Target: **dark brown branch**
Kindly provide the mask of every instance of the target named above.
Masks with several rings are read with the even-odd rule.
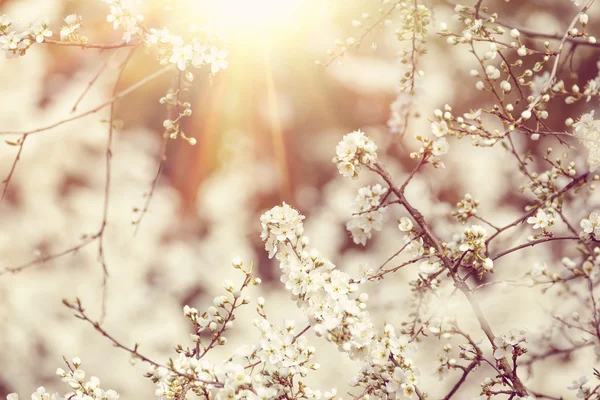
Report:
[[[562,237],[545,237],[528,243],[522,244],[512,248],[506,250],[490,258],[494,261],[506,255],[527,247],[531,247],[541,243],[559,240],[575,240],[579,241],[581,239],[577,236],[566,236]]]
[[[475,11],[475,18],[478,19],[479,19],[480,15],[480,10],[483,0],[478,0],[474,7]]]
[[[524,361],[520,362],[520,366],[529,366],[533,364],[538,361],[544,360],[550,357],[559,356],[564,356],[562,357],[568,356],[572,353],[576,351],[595,344],[591,341],[579,346],[575,346],[563,349],[553,348],[545,353],[537,354],[532,355],[530,358]]]
[[[396,187],[389,173],[381,164],[376,163],[372,170],[379,174],[398,198],[404,207],[414,219],[430,243],[436,250],[436,256],[440,258],[453,280],[455,285],[464,295],[467,299],[481,327],[493,347],[495,336],[490,326],[472,292],[468,286],[457,274],[453,269],[453,263],[447,256],[440,240],[431,229],[420,212],[409,203],[400,189]],[[513,371],[506,357],[498,361],[506,373],[507,378],[511,381],[514,391],[520,396],[527,396],[527,390],[519,378]]]

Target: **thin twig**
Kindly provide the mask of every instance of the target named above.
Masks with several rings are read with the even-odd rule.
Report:
[[[54,260],[69,254],[74,254],[91,243],[101,238],[104,232],[104,228],[107,214],[103,212],[103,221],[99,231],[90,236],[85,236],[83,242],[60,252],[45,256],[39,257],[26,263],[13,267],[6,267],[0,270],[0,275],[7,273],[16,273],[34,266]],[[73,117],[68,120],[62,121],[54,126],[94,113],[102,108],[112,104],[119,99],[127,95],[151,80],[163,74],[172,68],[172,66],[167,66],[135,84],[116,95],[110,100],[91,110]],[[106,267],[103,261],[104,255],[102,251],[99,261],[103,263],[103,272]],[[107,207],[107,199],[106,195],[108,186],[105,186],[105,207]],[[41,132],[45,128],[41,128],[32,133]],[[110,153],[110,148],[107,152],[107,161]],[[33,132],[29,132],[27,135]],[[111,174],[109,172],[107,176]]]
[[[112,147],[114,128],[114,117],[116,106],[116,102],[112,102],[110,109],[110,113],[108,134],[105,159],[105,177],[104,200],[101,226],[99,230],[98,243],[98,258],[103,270],[102,297],[101,314],[100,321],[103,322],[106,314],[106,301],[107,283],[109,274],[104,252],[104,233],[108,222],[108,218],[110,195],[111,169]],[[115,97],[118,86],[122,78],[124,71],[136,48],[133,47],[121,65],[118,75],[113,88],[112,96]]]
[[[377,27],[391,15],[396,9],[396,5],[402,3],[402,0],[401,1],[397,1],[391,4],[390,8],[377,19],[370,27],[366,28],[364,33],[356,40],[358,44],[362,43],[365,37],[371,35],[372,31]],[[344,56],[347,50],[343,50],[333,56],[324,66],[327,67],[333,63],[337,59]]]
[[[150,191],[147,193],[145,202],[143,208],[139,211],[140,213],[138,218],[133,223],[135,227],[134,230],[134,236],[138,234],[139,228],[144,217],[147,213],[164,166],[166,159],[166,154],[169,137],[169,133],[166,128],[163,133],[161,149],[160,150],[158,162],[158,168],[151,184]],[[175,107],[172,107],[170,111],[170,119],[174,120],[178,117],[179,109],[179,105],[181,88],[182,74],[180,72],[174,80],[175,90],[177,94]]]
[[[89,110],[47,126],[29,131],[6,131],[0,132],[0,135],[17,135],[34,134],[49,130],[64,124],[84,117],[93,114],[106,107],[109,106],[116,101],[124,97],[165,73],[173,68],[173,65],[169,65],[162,68],[156,72],[150,75],[122,91],[109,100]]]
[[[549,236],[523,244],[517,246],[506,250],[490,258],[494,261],[506,255],[527,247],[531,247],[541,243],[559,240],[579,240],[581,239],[577,236],[550,237]]]
[[[453,269],[453,263],[446,254],[441,241],[434,233],[426,222],[422,214],[408,202],[404,194],[394,183],[388,171],[381,164],[376,163],[373,168],[369,168],[379,174],[398,198],[404,207],[414,219],[430,243],[436,250],[436,254],[443,263],[450,276],[453,280],[455,285],[464,295],[467,299],[479,323],[481,328],[494,348],[494,342],[495,336],[477,301],[467,283],[463,281]],[[518,376],[514,373],[507,358],[503,358],[498,361],[506,372],[507,378],[511,381],[514,391],[520,396],[526,396],[528,391]]]
[[[91,81],[89,81],[85,89],[79,97],[72,108],[71,112],[75,112],[77,108],[77,107],[84,97],[89,91],[93,85],[105,70],[109,63],[109,62],[113,60],[117,53],[118,52],[114,52],[111,56],[111,57],[106,59],[103,64],[98,71]]]
[[[36,259],[21,265],[14,267],[7,267],[0,270],[0,276],[6,273],[17,273],[23,270],[27,269],[36,265],[48,262],[69,254],[78,252],[81,249],[93,242],[97,239],[99,235],[97,233],[93,235],[88,237],[81,243],[66,250],[47,256],[41,256]]]
[[[160,364],[145,356],[138,352],[139,345],[135,344],[134,348],[131,348],[122,344],[101,327],[100,323],[89,318],[82,305],[80,299],[77,298],[73,304],[64,298],[62,303],[67,307],[75,312],[75,317],[87,322],[93,326],[96,331],[113,343],[114,346],[123,350],[129,353],[135,358],[139,359],[157,368],[163,368],[177,375],[193,381],[195,381],[210,385],[214,385],[217,387],[223,387],[222,383],[203,380],[194,376],[183,373],[169,366]]]
[[[499,18],[495,18],[495,23],[509,29],[516,29],[523,35],[531,38],[535,38],[553,40],[563,40],[563,34],[555,34],[539,32],[504,20]],[[567,37],[566,41],[579,45],[600,48],[600,42],[593,43],[581,38],[573,37]],[[492,16],[480,10],[479,15],[482,18],[487,19]],[[453,7],[454,7],[458,4],[450,0],[445,0],[445,2]],[[586,7],[586,9],[590,7]]]
[[[10,182],[12,178],[16,168],[18,162],[19,162],[24,145],[25,141],[27,138],[28,134],[24,134],[17,142],[19,147],[17,154],[12,164],[11,168],[7,177],[4,181],[4,186],[1,197],[0,196],[0,201],[4,199],[6,193]]]
[[[50,39],[46,39],[41,43],[69,47],[79,47],[83,49],[95,48],[96,49],[114,49],[126,47],[134,47],[138,46],[141,42],[123,42],[108,44],[104,44],[82,43],[62,41]]]

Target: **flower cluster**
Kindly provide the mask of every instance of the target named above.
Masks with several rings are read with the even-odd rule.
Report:
[[[235,311],[241,306],[249,303],[250,299],[240,293],[250,284],[260,284],[260,278],[251,279],[251,268],[246,269],[240,259],[235,259],[233,263],[234,268],[241,270],[246,276],[243,285],[236,291],[233,282],[226,280],[223,285],[229,295],[216,296],[208,310],[200,315],[197,309],[188,306],[184,306],[184,315],[194,324],[194,332],[191,336],[194,348],[175,347],[180,356],[165,367],[151,362],[146,375],[158,386],[155,393],[159,399],[185,398],[186,391],[191,391],[202,398],[263,400],[286,396],[295,396],[308,399],[330,399],[336,391],[322,393],[305,385],[298,387],[294,384],[305,377],[310,370],[317,370],[320,366],[312,360],[315,351],[308,343],[302,332],[296,333],[294,321],[286,321],[284,330],[270,323],[267,318],[264,299],[259,297],[257,310],[260,317],[253,322],[261,334],[260,340],[252,346],[245,345],[235,349],[232,356],[226,360],[213,363],[204,357],[214,346],[226,344],[224,332],[232,327],[235,319]],[[202,345],[202,336],[210,329],[210,340],[207,345]],[[132,356],[139,357],[137,350]]]
[[[456,359],[451,358],[452,345],[450,343],[446,343],[443,348],[443,352],[439,353],[435,365],[435,373],[440,381],[449,373],[450,369],[456,365]]]
[[[469,218],[474,217],[477,213],[477,206],[479,205],[479,201],[473,198],[471,194],[467,193],[456,205],[457,209],[450,214],[463,224],[467,222]]]
[[[0,17],[0,48],[5,52],[6,58],[11,58],[23,56],[33,43],[42,43],[47,38],[52,36],[52,32],[49,28],[49,23],[47,19],[43,18],[32,23],[26,30],[19,32],[11,29],[12,23],[6,15],[2,14]]]
[[[600,239],[600,214],[595,212],[591,212],[588,217],[581,220],[580,225],[582,229],[580,236],[586,240],[588,240],[592,238],[596,239]]]
[[[444,168],[445,166],[439,157],[448,153],[450,147],[449,143],[445,137],[441,137],[436,140],[431,140],[428,138],[417,136],[417,140],[421,142],[421,146],[417,152],[412,152],[410,155],[411,159],[420,158],[425,162],[431,163],[436,168]]]
[[[527,223],[532,225],[534,229],[540,229],[544,232],[546,232],[546,229],[553,225],[555,221],[554,218],[554,212],[551,208],[544,210],[540,208],[537,211],[535,216],[532,216],[527,219]]]
[[[390,107],[390,117],[388,124],[391,133],[403,135],[407,128],[412,106],[415,101],[415,97],[418,91],[418,84],[417,79],[425,76],[424,70],[418,70],[418,63],[419,57],[425,54],[425,45],[426,45],[431,14],[430,10],[424,5],[418,2],[406,1],[399,1],[396,6],[400,19],[400,26],[395,35],[399,41],[411,43],[409,48],[401,50],[398,56],[399,61],[406,71],[401,75],[397,98]]]
[[[216,346],[222,346],[228,343],[224,333],[232,328],[235,317],[235,312],[241,307],[250,303],[250,297],[242,295],[243,290],[251,284],[256,285],[260,284],[260,279],[252,279],[252,266],[245,268],[241,260],[236,259],[233,263],[233,267],[243,272],[246,278],[237,290],[232,282],[227,280],[222,284],[227,294],[218,296],[213,299],[213,304],[204,313],[200,314],[197,309],[186,305],[183,309],[184,315],[192,322],[194,330],[190,337],[194,344],[193,349],[185,348],[179,344],[176,349],[180,356],[167,369],[156,364],[150,364],[147,376],[157,384],[156,395],[161,399],[170,399],[185,392],[187,385],[194,384],[193,390],[198,394],[208,390],[213,390],[218,394],[218,398],[231,398],[235,396],[242,397],[247,394],[245,389],[250,389],[251,377],[245,373],[244,366],[228,361],[221,363],[213,364],[204,359],[205,355]],[[209,333],[209,341],[203,342],[207,333]],[[134,359],[138,353],[133,353]]]
[[[446,103],[443,109],[438,109],[434,110],[433,114],[435,118],[430,125],[432,133],[435,137],[442,138],[448,135],[454,135],[461,139],[464,136],[471,136],[474,145],[479,146],[492,146],[497,143],[501,135],[498,131],[489,132],[484,125],[482,118],[483,110],[479,109],[464,113],[460,116],[454,115],[452,107]],[[478,75],[477,71],[473,69],[472,75]]]
[[[112,24],[115,30],[121,26],[124,31],[122,38],[124,42],[129,43],[133,37],[141,37],[144,31],[139,23],[143,22],[144,18],[142,14],[138,14],[134,15],[123,3],[122,0],[102,0],[110,6],[110,13],[106,16],[106,21]]]
[[[39,387],[31,396],[31,400],[119,400],[119,394],[115,391],[111,389],[105,390],[100,387],[100,379],[94,376],[90,377],[89,380],[85,380],[85,372],[80,368],[81,364],[81,360],[77,356],[70,362],[65,359],[68,368],[68,372],[61,368],[56,369],[56,374],[61,377],[61,381],[69,386],[75,392],[69,392],[61,396],[59,393],[49,394],[44,387]],[[19,400],[19,396],[15,393],[12,393],[7,396],[7,400]]]
[[[505,357],[512,357],[515,349],[519,350],[517,356],[523,353],[522,344],[526,342],[525,337],[525,331],[523,330],[515,331],[517,330],[512,330],[508,333],[494,338],[494,357],[497,359],[501,359]]]
[[[586,398],[590,395],[591,391],[591,390],[586,384],[588,381],[587,377],[583,376],[581,376],[578,380],[574,380],[571,385],[567,387],[570,390],[574,390],[578,392],[576,394],[577,398]]]
[[[261,236],[270,255],[276,255],[282,272],[281,280],[308,315],[310,324],[317,334],[326,338],[337,345],[339,350],[348,354],[350,358],[363,361],[364,366],[359,373],[352,381],[353,386],[361,386],[370,387],[375,395],[402,395],[409,396],[414,393],[417,380],[414,366],[407,352],[411,348],[406,337],[397,336],[392,326],[386,325],[383,336],[379,336],[366,309],[367,294],[357,294],[358,286],[347,274],[336,269],[334,265],[315,249],[309,249],[309,239],[303,235],[302,218],[298,211],[284,203],[264,213],[261,220],[263,230]]]
[[[485,241],[487,237],[487,232],[485,228],[479,225],[473,225],[464,229],[460,242],[459,250],[463,252],[470,251],[477,254],[483,252],[485,249]]]
[[[191,42],[186,42],[182,36],[173,34],[166,28],[160,29],[150,28],[143,38],[147,47],[156,49],[160,65],[176,65],[181,77],[185,78],[185,81],[190,82],[194,81],[194,73],[190,70],[192,67],[197,69],[209,64],[212,75],[227,68],[228,64],[227,57],[228,52],[215,46],[219,38],[206,29],[202,32],[205,37],[201,40],[195,35]],[[192,112],[190,103],[181,100],[184,80],[179,78],[179,85],[178,89],[167,94],[159,100],[161,104],[170,106],[177,113],[172,118],[163,120],[163,125],[171,139],[182,138],[194,146],[196,138],[187,137],[181,128],[181,123],[182,118],[190,116]]]
[[[209,43],[216,42],[217,37],[206,32],[207,38],[207,42],[201,42],[196,38],[190,43],[186,43],[182,36],[173,34],[166,28],[160,30],[151,28],[145,38],[146,46],[158,48],[158,60],[162,65],[175,64],[180,71],[187,71],[189,67],[199,68],[205,65],[211,65],[211,73],[216,73],[221,70],[227,68],[228,64],[226,59],[228,52]],[[186,78],[191,81],[194,76],[187,73]]]
[[[60,36],[61,40],[75,43],[86,44],[88,40],[87,37],[81,35],[79,31],[81,27],[82,21],[82,16],[75,14],[71,14],[64,18],[65,25],[62,26],[60,30]]]
[[[377,160],[377,155],[376,153],[377,147],[374,142],[361,131],[358,130],[353,132],[346,134],[336,148],[336,157],[333,158],[333,162],[337,164],[338,171],[344,176],[348,177],[357,178],[362,166],[372,167]]]
[[[533,140],[538,140],[541,136],[539,131],[528,126],[528,121],[535,120],[538,124],[550,117],[546,105],[552,98],[560,96],[569,104],[598,95],[598,78],[590,79],[583,90],[575,83],[568,90],[563,80],[557,78],[555,72],[549,72],[551,62],[553,53],[550,41],[544,42],[544,49],[529,46],[527,41],[522,40],[523,33],[515,28],[507,30],[505,26],[497,23],[498,15],[494,13],[483,16],[479,7],[456,5],[455,11],[463,26],[462,32],[454,33],[449,30],[447,24],[442,24],[441,35],[446,37],[448,45],[468,45],[478,62],[479,68],[470,70],[470,76],[477,79],[475,86],[477,90],[489,92],[496,102],[490,109],[482,111],[492,116],[499,117],[503,122],[512,121],[504,132],[497,129],[489,130],[480,120],[468,121],[467,116],[455,118],[444,113],[443,120],[432,126],[433,131],[443,133],[447,130],[460,136],[468,134],[473,136],[474,145],[493,145],[514,130],[520,128]],[[569,38],[576,38],[594,45],[597,40],[586,31],[587,15],[581,13],[579,22],[583,29],[572,28],[567,34]],[[507,60],[508,53],[513,53],[517,60],[508,65]],[[528,68],[527,64],[534,56],[537,61],[530,63],[534,65]],[[480,48],[474,47],[475,42]]]
[[[359,189],[353,205],[353,215],[346,225],[347,230],[349,231],[355,243],[365,245],[367,240],[371,238],[373,230],[380,231],[383,226],[383,217],[386,210],[386,206],[381,206],[382,199],[384,199],[388,191],[377,183],[376,185],[363,187]]]
[[[487,232],[485,228],[479,225],[473,225],[466,228],[458,238],[457,247],[460,252],[467,252],[463,258],[463,262],[471,261],[473,264],[473,268],[477,268],[480,274],[481,273],[492,270],[494,265],[492,259],[486,256],[486,248]]]
[[[381,177],[387,185],[376,184],[359,188],[347,227],[355,243],[365,245],[374,231],[382,230],[385,211],[396,203],[407,216],[398,219],[398,229],[405,234],[402,247],[382,265],[375,276],[368,269],[356,280],[312,247],[304,233],[303,214],[285,203],[261,215],[261,237],[270,258],[278,260],[282,285],[306,316],[306,329],[290,319],[278,324],[268,318],[264,297],[257,298],[257,317],[253,322],[260,336],[257,341],[237,348],[218,360],[211,351],[228,343],[239,308],[252,302],[243,289],[261,282],[237,258],[232,264],[246,276],[241,286],[226,279],[223,290],[203,312],[185,304],[183,314],[192,323],[189,345],[175,345],[176,356],[162,365],[119,343],[85,315],[81,305],[65,304],[117,346],[148,367],[146,376],[156,384],[155,395],[162,400],[184,399],[190,396],[205,399],[331,399],[337,396],[336,388],[323,392],[309,387],[303,379],[320,368],[306,334],[310,330],[361,366],[349,384],[360,389],[355,398],[431,398],[431,394],[419,390],[422,383],[412,357],[420,341],[445,339],[431,371],[441,380],[451,372],[462,373],[444,399],[450,399],[480,366],[495,375],[482,381],[480,397],[488,400],[497,395],[529,400],[534,390],[522,383],[517,372],[541,359],[593,345],[599,350],[600,334],[596,307],[600,250],[591,240],[600,240],[600,215],[593,213],[579,223],[582,231],[578,238],[569,217],[591,195],[569,196],[599,179],[588,174],[577,176],[574,162],[550,157],[552,147],[540,161],[533,142],[524,147],[519,138],[557,140],[568,149],[570,137],[552,126],[556,119],[549,119],[550,101],[558,97],[568,104],[599,97],[600,75],[589,80],[582,86],[559,79],[570,59],[580,56],[575,47],[594,45],[596,39],[587,33],[588,15],[581,9],[564,35],[545,34],[549,41],[535,46],[536,34],[529,30],[513,28],[480,2],[473,6],[455,6],[459,29],[453,34],[444,23],[441,33],[450,45],[465,45],[478,63],[470,72],[479,98],[492,97],[492,105],[479,102],[467,112],[454,112],[450,104],[433,111],[427,135],[416,137],[421,147],[409,156],[420,161],[403,183],[396,185],[386,167],[378,160],[376,144],[360,130],[346,134],[337,146],[334,161],[341,176],[356,178],[365,167]],[[549,273],[547,264],[536,260],[525,275],[519,270],[514,274],[527,277],[527,286],[561,287],[560,296],[577,293],[579,311],[566,320],[553,316],[563,326],[592,336],[581,345],[564,329],[569,348],[547,339],[549,352],[536,354],[525,363],[518,358],[526,353],[524,330],[497,336],[483,304],[478,305],[479,289],[491,292],[495,283],[522,283],[512,280],[490,281],[497,261],[505,277],[514,272],[502,257],[552,240],[557,252],[569,243],[576,243],[577,255],[562,258],[563,273]],[[521,185],[521,192],[530,191],[536,198],[515,221],[503,208],[488,221],[476,213],[480,202],[467,193],[451,213],[446,206],[427,210],[427,204],[409,202],[413,195],[408,187],[428,166],[445,167],[440,158],[449,152],[449,141],[469,137],[475,146],[493,147],[498,143],[515,162],[514,172],[527,182]],[[182,98],[194,76],[193,68],[209,67],[212,74],[228,67],[227,52],[207,27],[201,31],[203,38],[175,31],[176,26],[160,29],[145,27],[143,17],[125,6],[127,0],[103,0],[111,9],[106,21],[123,32],[121,44],[89,47],[108,48],[143,45],[155,53],[164,71],[175,70],[174,88],[159,100],[173,112],[163,123],[167,137],[196,141],[185,136],[180,126],[183,118],[191,115],[191,104]],[[401,134],[406,131],[417,89],[417,79],[424,76],[417,63],[424,54],[431,12],[417,0],[383,0],[379,20],[366,14],[351,24],[364,30],[360,40],[350,37],[340,43],[343,52],[372,36],[375,27],[393,25],[392,15],[401,23],[395,34],[406,46],[398,56],[403,67],[399,96],[391,106],[390,131]],[[383,321],[381,333],[361,284],[410,265],[419,269],[410,283],[410,304],[394,303],[393,311],[403,308],[407,317],[396,332],[395,321]],[[101,389],[98,377],[87,380],[77,358],[56,372],[74,393],[49,395],[42,386],[31,396],[35,400],[116,400],[119,396],[115,391]],[[55,42],[46,21],[36,22],[21,34],[11,29],[12,25],[4,16],[0,18],[0,46],[10,56],[22,56],[33,43]],[[588,163],[592,172],[600,165],[600,124],[591,112],[574,121],[569,118],[565,122],[590,151]],[[466,297],[481,330],[492,346],[492,354],[458,327],[457,318],[447,311],[461,293]],[[60,40],[85,47],[88,41],[80,32],[83,19],[74,13],[66,17],[60,32]],[[482,225],[460,226],[450,241],[447,237],[455,227],[442,225],[450,214],[463,224],[475,217],[495,230],[490,236]],[[584,377],[569,387],[581,398],[600,398],[600,385],[590,390]],[[545,239],[520,244],[520,236],[513,234],[525,221]],[[451,355],[455,338],[461,339],[459,362]],[[532,172],[533,166],[549,164],[545,173]],[[403,259],[395,268],[383,268],[398,256]],[[568,56],[562,51],[568,41],[571,45]],[[22,147],[28,133],[14,145]],[[519,209],[526,200],[514,201]],[[564,79],[579,79],[576,73]],[[373,18],[373,26],[362,26]],[[439,300],[443,307],[432,305]]]
[[[264,301],[259,300],[259,313],[263,318],[254,321],[255,326],[261,331],[260,343],[252,350],[252,354],[266,366],[261,372],[260,380],[254,379],[266,386],[273,396],[279,393],[289,392],[285,387],[293,387],[293,379],[298,380],[307,376],[308,372],[312,370],[317,370],[321,367],[313,361],[315,351],[314,347],[309,346],[306,337],[300,332],[295,332],[295,322],[291,320],[285,321],[283,329],[270,323],[264,313]],[[304,398],[330,398],[336,389],[323,393],[305,386],[300,388],[300,392],[296,395]]]
[[[556,202],[555,195],[558,190],[558,178],[562,176],[571,176],[575,175],[575,171],[572,165],[563,166],[562,162],[558,162],[556,167],[553,166],[550,170],[539,173],[539,174],[535,172],[531,174],[531,180],[527,183],[527,187],[537,199],[548,207],[559,209],[559,204]]]
[[[158,60],[161,65],[176,65],[184,78],[190,82],[195,78],[190,68],[200,68],[206,65],[210,66],[210,70],[213,75],[228,67],[227,50],[218,47],[219,38],[207,28],[203,28],[200,32],[196,32],[197,28],[190,28],[194,35],[191,40],[186,41],[183,36],[171,33],[167,28],[162,29],[148,28],[143,24],[144,18],[142,14],[134,12],[126,6],[123,0],[101,0],[108,5],[110,11],[106,19],[114,28],[123,30],[123,46],[127,45],[132,42],[132,47],[143,43],[149,48],[156,49]],[[35,43],[41,43],[53,35],[47,19],[42,19],[33,23],[24,32],[17,32],[11,29],[13,24],[6,15],[0,15],[0,47],[5,53],[8,58],[22,56]],[[195,138],[189,138],[181,131],[179,121],[182,117],[191,115],[191,108],[189,103],[180,101],[179,94],[182,89],[181,79],[178,88],[161,99],[161,104],[167,104],[174,107],[178,111],[178,115],[171,119],[166,119],[163,123],[171,138],[180,137],[195,145]],[[60,29],[60,41],[81,44],[84,48],[88,43],[88,38],[80,33],[82,26],[82,16],[75,14],[71,14],[64,18],[64,24]],[[94,47],[103,48],[104,45],[94,44]]]
[[[600,164],[600,120],[594,120],[594,111],[589,112],[591,113],[583,114],[578,121],[573,124],[574,131],[574,135],[581,140],[584,145],[589,151],[587,162],[592,172],[596,170]]]

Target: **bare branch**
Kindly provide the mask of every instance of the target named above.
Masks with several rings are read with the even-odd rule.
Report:
[[[44,127],[29,131],[6,131],[0,132],[0,135],[17,135],[34,134],[46,131],[72,121],[80,119],[84,117],[95,113],[133,92],[151,81],[161,76],[165,73],[173,68],[173,65],[168,65],[159,70],[119,93],[109,100],[89,110],[74,116]]]
[[[17,154],[12,164],[11,168],[7,177],[3,182],[4,186],[1,197],[0,196],[0,201],[4,199],[6,193],[10,182],[12,178],[16,168],[18,162],[19,162],[24,145],[27,138],[28,134],[24,134],[21,138],[17,140],[18,148]]]
[[[111,57],[106,59],[103,64],[99,69],[98,71],[92,79],[93,80],[89,81],[85,89],[79,97],[75,103],[71,111],[71,112],[75,112],[77,108],[77,107],[84,97],[89,91],[93,85],[105,70],[111,60],[113,60],[117,53],[118,52],[114,52],[111,56]]]
[[[138,46],[141,42],[122,42],[110,44],[103,44],[81,43],[73,42],[61,41],[50,39],[45,39],[42,43],[46,44],[62,46],[69,47],[79,47],[83,49],[89,49],[93,48],[98,49],[115,49],[127,47],[134,47]]]

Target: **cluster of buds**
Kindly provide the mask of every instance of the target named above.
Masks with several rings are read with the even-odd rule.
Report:
[[[172,106],[177,111],[178,115],[176,119],[167,119],[163,121],[163,126],[167,131],[168,134],[171,139],[176,139],[180,137],[187,141],[192,145],[196,144],[196,139],[192,137],[187,137],[181,128],[180,122],[183,118],[192,115],[191,104],[188,102],[184,102],[180,101],[180,95],[181,89],[173,93],[169,93],[159,100],[160,104]]]
[[[373,141],[361,131],[358,130],[353,132],[346,134],[336,148],[336,155],[332,161],[336,163],[339,171],[343,176],[357,178],[362,166],[372,167],[377,160],[377,147]]]
[[[410,157],[414,159],[419,158],[423,159],[424,161],[432,164],[436,168],[444,168],[445,166],[439,157],[448,153],[450,146],[446,138],[442,137],[436,140],[432,140],[428,138],[417,135],[416,139],[421,142],[421,146],[417,152],[410,153]]]
[[[11,58],[23,56],[30,47],[35,43],[42,43],[53,34],[49,27],[49,23],[47,19],[41,19],[32,23],[27,29],[22,32],[17,32],[11,29],[12,23],[6,15],[2,14],[0,17],[0,48],[4,51],[7,58]]]
[[[468,221],[468,219],[476,215],[477,213],[477,208],[476,208],[479,204],[479,200],[473,199],[472,195],[468,193],[456,204],[457,209],[452,211],[451,215],[456,218],[460,222],[464,224]]]

